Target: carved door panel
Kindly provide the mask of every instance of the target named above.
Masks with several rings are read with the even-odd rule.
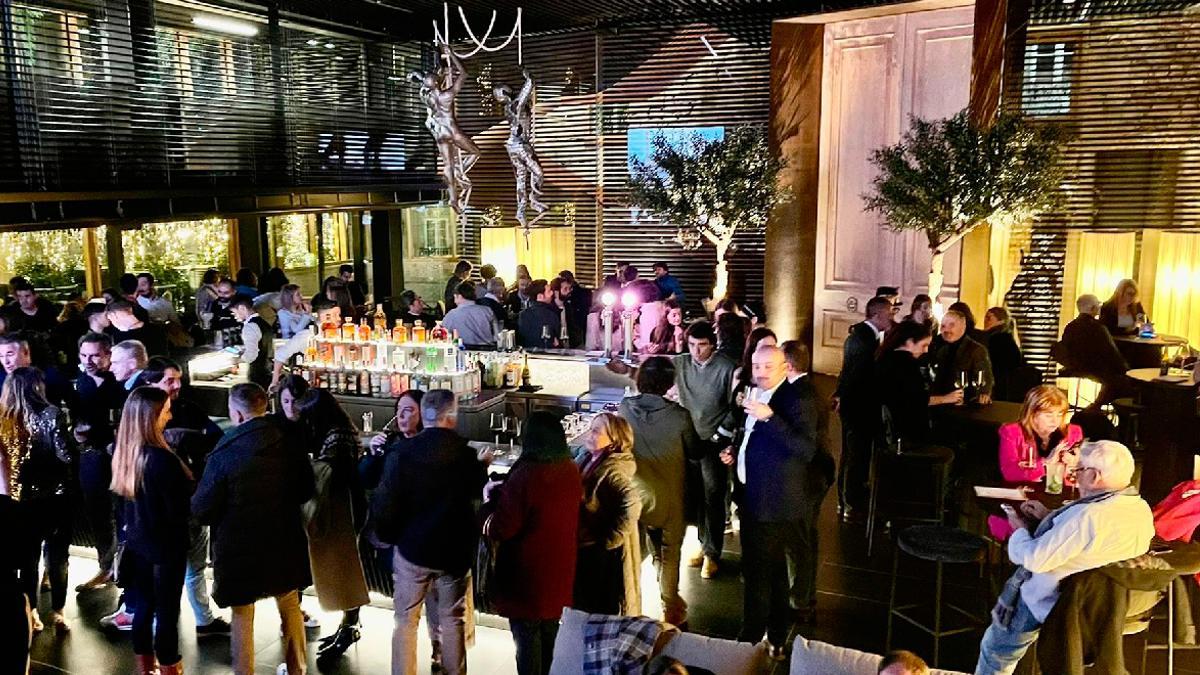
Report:
[[[923,235],[915,233],[898,234],[882,229],[878,215],[863,210],[863,195],[869,191],[876,171],[868,159],[873,149],[897,141],[910,113],[928,118],[947,116],[966,106],[970,74],[972,9],[968,7],[889,16],[828,24],[825,31],[822,109],[821,164],[818,200],[814,311],[814,369],[820,372],[837,372],[841,365],[841,349],[850,325],[862,319],[865,306],[878,285],[897,285],[907,300],[927,286],[929,255]],[[946,297],[957,293],[960,257],[957,247],[946,260]]]

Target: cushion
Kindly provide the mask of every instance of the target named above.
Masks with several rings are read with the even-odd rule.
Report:
[[[717,675],[755,675],[768,672],[768,663],[764,646],[704,636],[692,633],[682,633],[666,644],[661,654],[677,659],[689,668],[703,668]]]
[[[584,643],[582,629],[587,613],[570,608],[564,608],[554,646],[550,675],[577,675],[583,672],[584,652]]]
[[[881,656],[852,649],[840,647],[798,636],[792,646],[790,675],[876,675]],[[962,673],[931,668],[932,675],[967,675]]]

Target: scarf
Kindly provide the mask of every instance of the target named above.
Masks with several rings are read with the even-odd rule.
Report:
[[[999,627],[1008,628],[1015,614],[1020,598],[1020,587],[1034,575],[1022,566],[1018,566],[1006,582],[992,611],[992,619]],[[1137,495],[1136,489],[1130,486],[1120,490],[1108,491],[1085,497],[1063,506],[1049,513],[1037,526],[1033,534],[1034,540],[1050,530],[1056,517],[1077,506],[1101,502],[1119,495]]]

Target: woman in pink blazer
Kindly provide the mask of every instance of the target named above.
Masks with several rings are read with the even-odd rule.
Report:
[[[1084,440],[1080,426],[1067,423],[1068,402],[1065,392],[1053,385],[1041,385],[1031,390],[1025,398],[1019,421],[1002,425],[999,431],[999,466],[1005,482],[1039,482],[1045,478],[1045,461],[1053,457],[1058,461],[1070,464],[1076,459],[1077,447]],[[1004,541],[1012,532],[1006,520],[997,516],[991,516],[988,521],[991,532],[999,540]]]

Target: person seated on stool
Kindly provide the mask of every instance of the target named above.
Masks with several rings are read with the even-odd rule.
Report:
[[[1101,389],[1095,401],[1088,409],[1096,409],[1118,398],[1131,395],[1132,391],[1126,376],[1128,365],[1116,345],[1110,333],[1096,317],[1100,310],[1100,302],[1095,295],[1086,294],[1079,297],[1075,303],[1080,314],[1064,328],[1061,340],[1052,352],[1052,356],[1065,368],[1079,375],[1098,380],[1101,384]]]
[[[1138,298],[1139,293],[1136,283],[1131,279],[1122,279],[1116,287],[1112,296],[1100,308],[1100,321],[1113,336],[1128,336],[1137,335],[1141,329],[1141,325],[1145,320],[1145,310]]]
[[[1083,430],[1077,425],[1067,423],[1068,404],[1065,392],[1053,385],[1041,385],[1031,390],[1025,398],[1019,420],[1000,427],[998,460],[1001,473],[1006,482],[1039,482],[1045,478],[1045,462],[1053,458],[1056,462],[1069,463],[1077,460],[1076,448],[1083,440]],[[990,515],[988,522],[990,533],[999,541],[1005,541],[1013,531],[1005,519]],[[1033,457],[1032,466],[1021,465],[1028,462]]]
[[[968,385],[977,384],[977,376],[982,375],[982,383],[977,388],[977,402],[984,405],[991,403],[991,394],[994,382],[990,360],[986,347],[967,335],[968,329],[967,317],[959,311],[948,310],[942,320],[940,330],[941,343],[930,354],[930,361],[936,369],[931,391],[934,395],[943,395],[955,390],[961,373],[967,375]]]
[[[1019,567],[1006,583],[992,612],[992,621],[982,639],[975,675],[1006,675],[1013,672],[1019,661],[1036,639],[1042,625],[1057,601],[1059,582],[1070,575],[1141,555],[1147,552],[1154,533],[1151,509],[1130,484],[1134,471],[1134,458],[1125,446],[1111,440],[1084,444],[1076,476],[1081,498],[1052,511],[1036,500],[1024,502],[1019,509],[1008,510],[1008,520],[1014,531],[1007,544],[1009,559]]]

